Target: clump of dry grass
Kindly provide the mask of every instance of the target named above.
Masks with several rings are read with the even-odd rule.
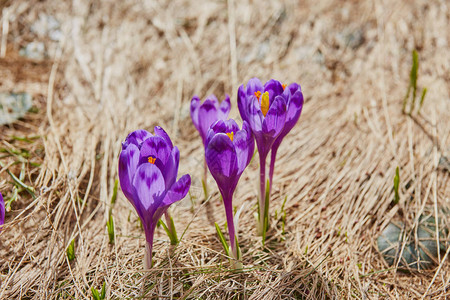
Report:
[[[447,254],[440,256],[435,269],[402,273],[388,266],[377,251],[376,238],[391,220],[401,220],[412,229],[423,210],[436,215],[439,226],[449,228],[449,220],[441,211],[449,208],[450,183],[448,170],[438,167],[439,158],[449,156],[449,93],[448,8],[443,1],[302,1],[269,1],[256,4],[251,1],[208,2],[202,5],[189,0],[133,2],[71,1],[6,1],[9,15],[1,21],[9,24],[6,57],[0,59],[3,91],[21,90],[33,93],[39,112],[13,125],[1,128],[1,147],[9,149],[25,148],[30,154],[25,165],[25,182],[37,191],[35,199],[22,191],[13,204],[0,237],[0,298],[89,298],[91,286],[99,289],[106,280],[107,298],[230,298],[254,299],[327,298],[443,298],[449,295],[450,271]],[[300,123],[286,138],[279,151],[270,211],[279,210],[286,195],[286,234],[282,234],[281,223],[274,221],[265,249],[256,235],[254,218],[257,190],[257,165],[253,162],[242,176],[235,197],[235,206],[247,205],[241,217],[239,232],[245,268],[240,274],[230,271],[212,222],[224,223],[225,217],[217,192],[206,204],[202,202],[201,183],[203,156],[201,142],[189,118],[189,100],[194,93],[203,97],[213,92],[222,99],[225,92],[235,95],[238,84],[254,76],[301,83],[306,101]],[[181,153],[180,174],[190,173],[193,178],[191,196],[173,209],[178,233],[186,231],[180,244],[173,249],[162,230],[158,230],[155,245],[156,265],[150,272],[142,272],[144,238],[133,209],[120,193],[112,212],[115,225],[115,245],[109,245],[106,225],[121,143],[129,132],[138,128],[152,129],[157,124],[168,131]],[[427,99],[420,116],[409,117],[401,113],[402,100],[407,87],[410,64],[410,50],[417,48],[420,54],[419,82],[428,87]],[[31,24],[43,14],[51,15],[60,21],[64,39],[57,42],[30,32]],[[41,62],[30,62],[13,55],[24,43],[34,39],[45,41],[51,59]],[[402,177],[399,205],[392,205],[392,182],[397,165]],[[0,171],[0,191],[9,198],[14,185],[3,167]],[[16,154],[1,158],[8,170],[17,175],[22,167]],[[12,136],[40,135],[40,139],[30,143],[12,140]],[[68,262],[65,248],[75,239],[75,260]],[[235,101],[231,117],[239,116]]]

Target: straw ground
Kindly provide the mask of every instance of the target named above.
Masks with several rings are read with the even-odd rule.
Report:
[[[449,228],[449,219],[442,212],[450,209],[450,181],[448,167],[438,164],[450,155],[450,57],[449,6],[445,1],[336,1],[141,1],[14,1],[3,1],[0,91],[24,91],[33,94],[35,109],[22,120],[0,128],[1,147],[0,189],[7,201],[17,194],[6,216],[6,224],[0,235],[0,299],[90,299],[92,286],[99,290],[106,281],[106,298],[235,299],[306,299],[361,298],[365,299],[450,298],[448,253],[441,253],[433,269],[403,272],[386,264],[377,249],[376,239],[391,220],[402,221],[412,230],[423,211],[434,215],[440,228]],[[237,118],[236,93],[238,85],[253,77],[301,83],[306,102],[298,126],[288,135],[279,150],[271,204],[272,225],[265,249],[255,231],[258,166],[254,161],[242,176],[235,195],[235,207],[245,206],[238,225],[245,269],[240,273],[231,272],[212,222],[224,225],[225,217],[213,179],[208,180],[212,198],[204,202],[201,186],[203,151],[200,139],[189,118],[189,102],[194,93],[203,98],[214,92],[220,99],[228,92],[233,98],[232,118]],[[130,131],[141,128],[151,131],[156,124],[166,129],[181,152],[180,174],[190,173],[193,179],[190,196],[172,209],[179,234],[185,232],[179,246],[171,247],[162,229],[156,230],[155,267],[148,272],[141,271],[145,240],[135,212],[120,192],[114,207],[109,204],[117,174],[117,163],[122,141]],[[414,112],[411,117],[401,112],[414,47],[420,52],[419,85],[429,89],[420,115]],[[16,53],[30,41],[43,41],[49,57],[35,62]],[[49,15],[59,21],[59,36],[50,38],[48,30],[36,30],[35,23],[44,24]],[[400,169],[400,203],[393,205],[393,179],[397,165]],[[111,207],[114,220],[115,244],[109,244],[106,223]],[[23,183],[33,189],[35,197],[14,182],[9,173],[19,177],[22,171]],[[65,249],[75,240],[75,259],[69,262]],[[286,220],[283,234],[280,210],[286,196]]]

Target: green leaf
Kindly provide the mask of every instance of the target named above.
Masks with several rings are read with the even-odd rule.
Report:
[[[394,199],[394,204],[398,204],[399,202],[400,197],[399,196],[399,184],[400,180],[399,173],[399,167],[397,167],[396,170],[396,174],[394,178],[394,194],[395,192]]]
[[[103,284],[101,291],[100,297],[102,298],[100,299],[105,299],[106,295],[106,280]]]
[[[202,179],[202,185],[205,198],[206,199],[208,198],[208,194],[207,187],[205,180]]]
[[[74,241],[75,243],[74,239],[73,239],[66,250],[67,256],[69,261],[70,261],[74,260],[75,256],[75,246]]]
[[[412,65],[410,73],[410,80],[407,92],[404,98],[403,103],[403,107],[402,109],[403,113],[406,113],[406,107],[408,99],[412,89],[412,97],[411,101],[409,114],[411,114],[414,108],[415,104],[416,95],[417,89],[417,81],[418,75],[419,61],[418,54],[416,50],[413,50],[412,55]]]
[[[416,96],[417,89],[417,85],[418,71],[419,65],[418,54],[416,50],[414,49],[412,53],[413,61],[413,63],[410,74],[410,86],[411,84],[413,90],[412,95],[412,100],[411,102],[410,115],[414,109]]]
[[[92,297],[93,295],[94,300],[102,300],[102,298],[100,296],[99,292],[93,287],[91,287]]]
[[[249,163],[250,164],[251,164],[254,158],[258,152],[258,151],[255,146],[255,150]]]
[[[229,248],[227,243],[221,230],[218,224],[215,221],[215,225],[216,231],[218,235],[220,242],[221,242],[227,256],[230,256]]]
[[[11,172],[7,169],[6,171],[11,177],[17,186],[17,187],[21,187],[25,189],[32,197],[34,199],[36,198],[35,193],[35,192],[34,188],[28,186],[24,183]],[[3,168],[3,165],[2,166]]]
[[[420,115],[420,111],[423,105],[425,97],[427,92],[427,88],[424,88],[422,92],[422,93],[419,106],[418,112]]]
[[[176,230],[172,216],[170,214],[169,218],[170,224],[170,228],[172,228],[171,233],[170,237],[169,235],[171,241],[171,245],[177,245],[178,243],[178,239]]]
[[[112,198],[111,196],[111,204],[114,205],[116,201],[118,188],[118,179],[116,179],[114,185]]]
[[[286,195],[281,207],[281,212],[285,211],[284,210],[284,207],[287,200],[287,195]]]
[[[171,242],[171,245],[176,245],[178,244],[178,240],[176,231],[175,230],[175,226],[173,220],[173,219],[170,215],[170,219],[171,225],[174,230],[173,234],[171,231],[165,223],[160,219],[158,220],[158,224],[163,227]]]
[[[112,244],[114,244],[114,225],[112,213],[110,210],[109,219],[107,222],[107,227],[109,239],[109,243]]]

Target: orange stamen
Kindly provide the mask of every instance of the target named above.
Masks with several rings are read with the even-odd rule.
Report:
[[[226,134],[230,139],[232,142],[234,137],[234,132],[229,132],[231,133],[226,133]]]
[[[148,156],[148,162],[152,164],[154,164],[156,160],[156,158],[150,156],[149,158]]]
[[[261,91],[258,91],[253,94],[257,97],[258,101],[260,100],[261,95]]]
[[[285,91],[285,89],[287,85],[288,84],[282,84],[283,91],[284,89]]]

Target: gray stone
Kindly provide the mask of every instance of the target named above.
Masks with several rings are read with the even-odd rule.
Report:
[[[24,116],[28,110],[32,107],[32,98],[30,94],[26,93],[0,93],[0,125],[9,124],[14,122],[18,119]]]

